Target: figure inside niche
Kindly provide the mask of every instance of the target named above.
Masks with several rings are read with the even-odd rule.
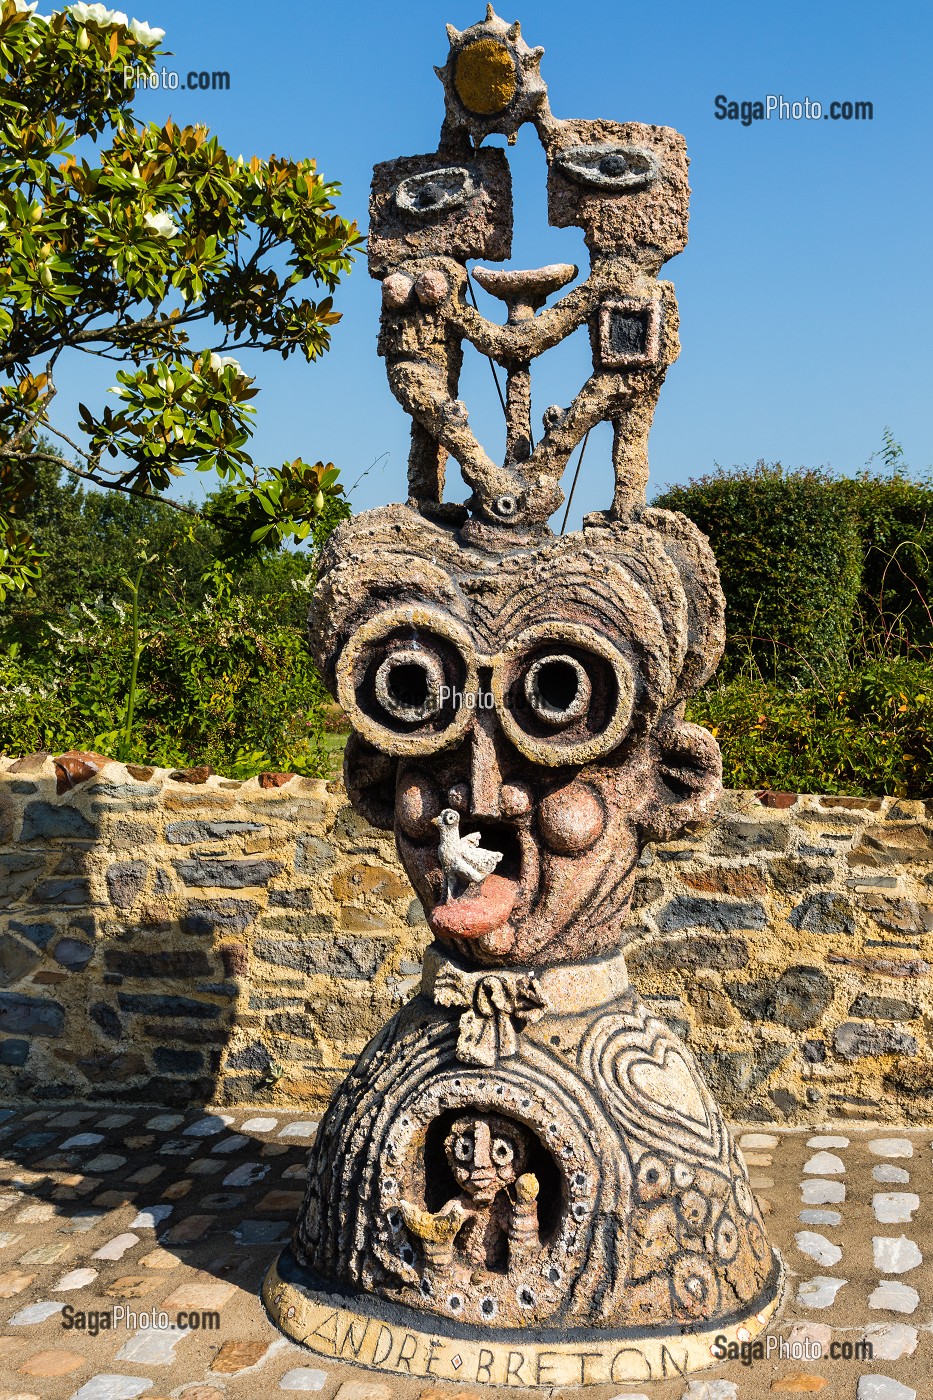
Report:
[[[491,1113],[462,1116],[452,1124],[444,1144],[448,1165],[461,1192],[435,1213],[421,1210],[403,1201],[401,1209],[406,1226],[421,1242],[425,1268],[448,1270],[456,1265],[502,1273],[521,1264],[539,1248],[537,1200],[540,1185],[534,1174],[526,1171],[531,1137],[520,1124]]]

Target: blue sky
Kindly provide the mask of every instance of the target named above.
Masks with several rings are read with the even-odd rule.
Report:
[[[555,115],[658,122],[685,132],[692,161],[690,243],[666,268],[680,301],[682,353],[664,385],[650,444],[651,494],[663,485],[758,458],[853,473],[878,447],[889,424],[915,471],[933,465],[930,238],[933,213],[931,89],[929,79],[933,8],[917,3],[869,4],[861,0],[789,0],[766,6],[742,0],[670,0],[662,6],[526,0],[515,11],[509,0],[502,17],[521,20],[526,39],[547,49],[541,65]],[[141,117],[207,123],[234,154],[315,156],[322,173],[343,183],[340,212],[365,224],[371,166],[377,161],[434,149],[442,114],[442,91],[432,69],[446,58],[445,20],[462,28],[484,16],[484,0],[414,0],[398,7],[375,0],[346,5],[150,0],[137,16],[167,30],[165,68],[230,71],[229,92],[146,92],[138,103]],[[336,296],[343,317],[330,354],[315,366],[258,354],[240,356],[261,387],[254,456],[270,465],[296,456],[335,461],[349,487],[376,457],[384,460],[352,494],[356,509],[404,498],[408,426],[375,353],[380,294],[361,259]],[[512,267],[587,260],[580,231],[547,228],[543,155],[531,128],[523,128],[512,154],[517,206]],[[715,116],[716,95],[740,101],[781,94],[789,101],[871,101],[874,121],[758,121],[747,127]],[[537,362],[535,419],[549,403],[568,403],[589,371],[589,346],[580,335]],[[486,363],[469,355],[461,388],[474,427],[491,450],[501,450],[502,419]],[[592,438],[570,520],[608,503],[608,430]],[[113,367],[92,371],[84,360],[61,380],[56,421],[64,428],[80,395],[99,402]]]

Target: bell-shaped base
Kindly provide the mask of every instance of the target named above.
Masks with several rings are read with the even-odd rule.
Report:
[[[784,1269],[776,1250],[767,1284],[746,1311],[687,1329],[677,1326],[643,1326],[611,1331],[584,1328],[524,1330],[460,1325],[366,1295],[334,1292],[298,1264],[287,1249],[267,1274],[261,1295],[272,1321],[294,1341],[327,1358],[393,1374],[442,1381],[529,1389],[645,1382],[681,1376],[719,1364],[729,1344],[747,1342],[761,1333],[779,1308],[784,1284]]]
[[[475,969],[461,966],[435,945],[426,954],[421,994],[399,1012],[362,1054],[325,1114],[309,1163],[308,1189],[289,1258],[267,1281],[264,1297],[274,1318],[288,1334],[324,1354],[390,1370],[490,1384],[557,1385],[640,1380],[714,1364],[722,1339],[744,1341],[762,1330],[780,1303],[782,1266],[768,1244],[744,1162],[687,1049],[629,988],[622,954],[548,968]]]

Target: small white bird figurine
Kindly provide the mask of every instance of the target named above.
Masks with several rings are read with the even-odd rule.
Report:
[[[495,869],[503,857],[501,853],[480,847],[481,834],[477,831],[461,837],[459,830],[460,816],[453,808],[445,808],[432,821],[440,830],[438,857],[445,879],[445,902],[462,892],[460,886],[468,887],[481,884]]]

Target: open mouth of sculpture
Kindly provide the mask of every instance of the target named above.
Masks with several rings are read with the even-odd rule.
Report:
[[[502,852],[502,858],[494,872],[477,885],[473,885],[437,904],[428,915],[428,922],[435,936],[450,938],[478,938],[502,927],[512,916],[523,912],[530,901],[530,885],[536,884],[537,863],[533,842],[528,834],[522,833],[509,823],[487,819],[471,818],[463,824],[471,831],[479,831],[482,848]]]

